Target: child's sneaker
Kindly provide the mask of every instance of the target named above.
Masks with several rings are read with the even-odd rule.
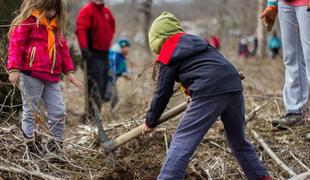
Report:
[[[298,124],[302,122],[303,118],[303,115],[300,113],[288,113],[278,119],[274,119],[272,122],[273,127],[281,127],[285,126],[290,127]]]
[[[267,175],[262,177],[258,180],[272,180],[272,177],[270,175]]]

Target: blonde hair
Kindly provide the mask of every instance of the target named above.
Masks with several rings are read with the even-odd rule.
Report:
[[[66,17],[65,8],[66,4],[65,4],[64,0],[23,0],[23,2],[19,11],[19,15],[12,21],[11,26],[9,33],[9,37],[12,31],[16,26],[20,25],[23,21],[31,16],[33,10],[38,10],[42,13],[42,17],[46,16],[47,12],[47,11],[54,10],[56,11],[56,15],[58,27],[58,34],[59,38],[61,36],[61,32],[65,32],[66,22]],[[40,18],[36,21],[39,22]]]

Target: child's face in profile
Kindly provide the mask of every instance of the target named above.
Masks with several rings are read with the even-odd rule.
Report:
[[[121,50],[123,55],[126,56],[129,54],[129,49],[131,48],[127,47],[123,47]]]
[[[56,15],[56,10],[50,10],[46,12],[46,17],[49,19],[53,19]]]

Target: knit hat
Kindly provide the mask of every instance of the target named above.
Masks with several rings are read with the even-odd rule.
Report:
[[[131,46],[129,41],[128,40],[123,38],[123,39],[118,40],[117,44],[118,42],[118,44],[121,48],[126,47],[130,47]]]
[[[172,13],[168,12],[163,12],[160,16],[155,19],[151,26],[148,37],[149,39],[149,45],[151,49],[154,53],[159,54],[162,46],[167,39],[175,34],[182,32],[184,32],[180,22]]]

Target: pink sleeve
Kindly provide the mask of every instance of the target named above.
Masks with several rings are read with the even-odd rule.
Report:
[[[74,71],[75,70],[69,50],[66,40],[64,35],[62,33],[61,38],[61,47],[60,51],[62,59],[62,70],[64,74],[66,74],[71,71]]]
[[[23,61],[27,61],[27,52],[26,54],[27,48],[27,41],[29,34],[32,30],[34,26],[30,25],[21,25],[13,29],[10,35],[9,40],[8,55],[7,68],[9,71],[14,70],[22,70]],[[22,24],[28,24],[32,22],[27,22],[30,20],[26,20],[21,23]]]

